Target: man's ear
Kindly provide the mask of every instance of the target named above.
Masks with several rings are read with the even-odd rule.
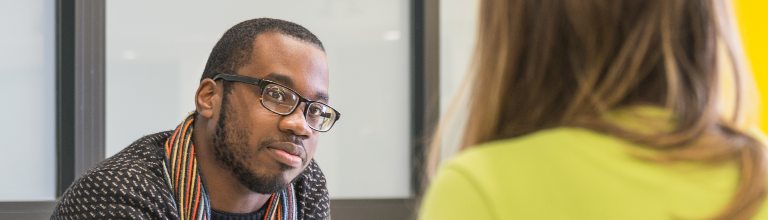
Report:
[[[221,93],[217,89],[216,82],[211,79],[205,79],[200,82],[195,98],[196,110],[198,114],[202,117],[209,119],[214,115],[215,115],[215,111],[220,110],[219,106],[221,102]]]

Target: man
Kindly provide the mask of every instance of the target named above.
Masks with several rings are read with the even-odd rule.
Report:
[[[53,214],[53,219],[102,219],[106,218],[135,219],[329,219],[329,200],[324,176],[313,159],[319,134],[329,130],[341,115],[328,105],[328,70],[323,45],[316,36],[303,27],[287,21],[262,18],[239,23],[225,33],[212,50],[195,96],[196,111],[188,116],[175,130],[146,136],[133,143],[129,147],[90,170],[66,191]]]

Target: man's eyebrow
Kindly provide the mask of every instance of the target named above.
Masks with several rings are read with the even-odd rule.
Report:
[[[327,104],[327,103],[329,99],[328,94],[327,94],[323,92],[320,92],[314,96],[315,101],[322,101],[322,102]]]
[[[286,86],[292,87],[294,86],[293,81],[291,78],[285,75],[278,73],[273,73],[275,72],[271,73],[265,77],[263,78]]]
[[[287,86],[293,88],[294,84],[292,79],[286,75],[278,73],[273,72],[273,73],[268,74],[264,79],[278,83],[282,85]],[[327,93],[323,92],[319,92],[312,97],[309,97],[315,101],[321,101],[325,103],[327,103],[329,99],[329,97]]]

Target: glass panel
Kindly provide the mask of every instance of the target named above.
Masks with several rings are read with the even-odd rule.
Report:
[[[243,20],[259,17],[271,17],[293,21],[310,29],[323,41],[328,54],[331,82],[331,105],[343,113],[343,119],[328,133],[321,134],[319,149],[316,158],[326,174],[332,198],[401,198],[410,196],[410,88],[409,1],[351,0],[229,1],[225,3],[210,1],[166,1],[136,0],[132,1],[110,1],[107,5],[107,156],[114,154],[141,136],[154,132],[172,129],[190,111],[194,109],[193,97],[210,50],[226,29]],[[365,103],[359,101],[368,99],[377,100]]]
[[[0,183],[0,201],[39,201],[55,199],[55,165],[56,161],[55,154],[55,37],[54,8],[56,3],[52,0],[29,0],[27,1],[0,1],[0,26],[4,32],[0,36],[0,74],[3,80],[0,87],[0,94],[5,94],[0,121],[3,125],[0,129],[0,137],[3,141],[0,150],[0,173],[3,177]]]

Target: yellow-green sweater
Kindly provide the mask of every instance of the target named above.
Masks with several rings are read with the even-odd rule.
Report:
[[[483,144],[465,151],[445,164],[440,170],[428,190],[421,207],[419,220],[490,219],[614,219],[618,220],[681,219],[706,219],[721,211],[729,201],[735,191],[738,181],[738,166],[734,161],[713,165],[696,162],[660,163],[638,158],[637,153],[656,153],[645,147],[611,136],[580,128],[561,127],[537,132],[526,136]],[[649,129],[644,122],[626,111],[619,111],[606,117],[624,127],[637,130]],[[634,108],[632,112],[660,118],[665,118],[663,111],[651,108]],[[768,205],[764,205],[755,219],[768,219]]]

